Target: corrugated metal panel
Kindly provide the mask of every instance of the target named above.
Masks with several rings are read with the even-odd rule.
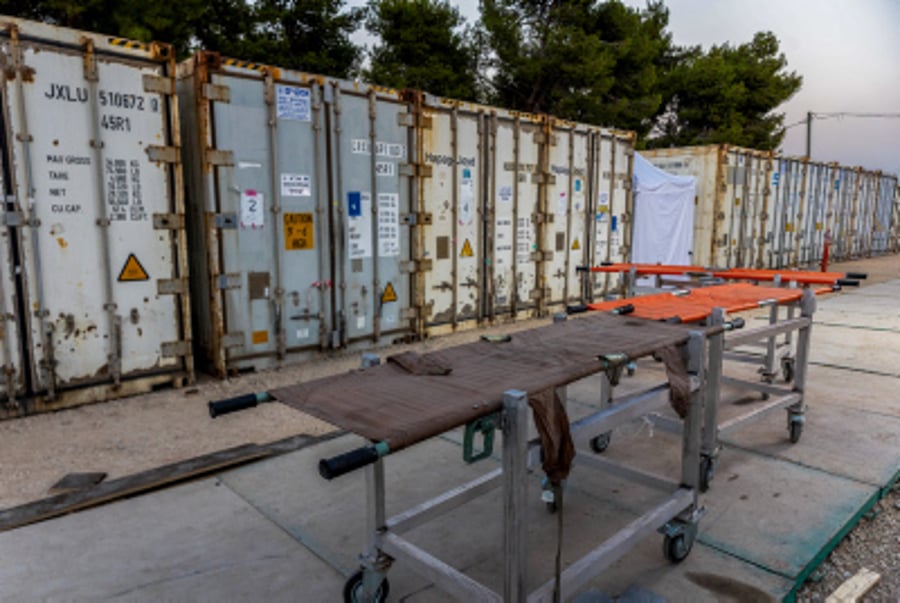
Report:
[[[93,399],[116,396],[159,381],[178,380],[192,373],[189,340],[186,257],[182,216],[180,154],[176,108],[174,104],[174,67],[169,46],[140,44],[13,19],[3,19],[2,52],[6,70],[4,118],[8,133],[8,187],[24,220],[14,234],[22,258],[20,288],[25,311],[22,315],[30,368],[30,388],[39,398],[33,408],[56,407],[85,400],[80,392],[66,398],[63,389],[94,387]]]
[[[211,369],[218,374],[303,360],[325,349],[369,346],[412,334],[409,221],[411,210],[413,160],[410,106],[398,92],[200,53],[178,67],[186,140],[193,156],[188,165],[192,203],[190,225],[194,259],[198,346]]]
[[[893,228],[893,214],[897,184],[897,177],[880,174],[878,178],[878,188],[876,208],[874,214],[873,235],[871,249],[872,253],[881,254],[889,252],[891,248],[891,235]]]
[[[542,117],[496,109],[490,116],[488,151],[491,173],[488,189],[492,193],[486,197],[488,215],[493,217],[493,241],[492,260],[486,268],[490,295],[487,306],[487,316],[492,319],[529,317],[537,312],[543,293],[538,287],[538,271],[541,254],[539,247],[542,229],[541,202],[542,197],[544,121]]]
[[[485,261],[485,188],[488,178],[485,147],[487,120],[486,107],[422,94],[420,102],[419,155],[425,168],[419,176],[419,198],[421,206],[421,219],[417,220],[417,233],[421,238],[423,264],[418,283],[422,290],[424,326],[432,336],[446,329],[452,330],[480,325],[486,300],[483,268]]]
[[[0,368],[2,375],[0,398],[5,398],[7,405],[12,407],[16,406],[16,399],[26,393],[25,372],[22,362],[22,342],[16,295],[17,279],[14,259],[15,229],[22,225],[23,216],[15,209],[9,210],[4,202],[4,220],[0,227]],[[10,192],[4,179],[2,191],[4,195]]]

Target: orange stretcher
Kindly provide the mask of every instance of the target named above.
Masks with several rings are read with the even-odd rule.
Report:
[[[761,282],[770,282],[779,281],[783,283],[793,282],[806,285],[816,285],[859,286],[859,281],[867,277],[866,273],[815,272],[811,271],[734,268],[721,270],[695,266],[619,263],[621,264],[606,264],[599,266],[578,268],[580,270],[595,273],[613,273],[634,271],[637,276],[697,276],[718,278],[728,280],[745,280]]]
[[[723,308],[728,314],[754,309],[775,303],[779,305],[800,301],[804,289],[792,288],[764,287],[746,283],[731,283],[710,286],[608,301],[570,307],[568,312],[573,313],[584,311],[605,311],[653,320],[688,323],[699,322],[710,316],[714,308]],[[834,291],[830,286],[813,290],[817,295]]]

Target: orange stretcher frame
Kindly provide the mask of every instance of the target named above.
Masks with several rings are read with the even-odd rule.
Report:
[[[634,271],[636,275],[643,276],[659,275],[666,276],[707,276],[729,280],[743,280],[773,282],[779,280],[783,283],[793,282],[811,285],[817,284],[824,285],[858,286],[858,281],[867,277],[866,273],[813,272],[813,271],[734,268],[721,270],[695,266],[620,263],[604,265],[580,269],[595,273],[613,273]]]
[[[731,283],[690,289],[635,297],[588,304],[583,307],[587,310],[596,311],[607,311],[645,319],[688,323],[699,322],[710,316],[714,308],[722,308],[729,313],[745,311],[776,303],[780,305],[801,300],[803,289],[795,288],[761,287],[748,283]],[[830,286],[813,290],[817,295],[834,291]]]

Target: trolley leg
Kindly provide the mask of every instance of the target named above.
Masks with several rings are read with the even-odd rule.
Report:
[[[505,561],[504,584],[504,601],[512,603],[524,603],[526,599],[527,525],[526,513],[527,501],[527,450],[528,444],[527,393],[517,390],[509,390],[504,393],[503,432],[504,552]]]
[[[720,399],[720,381],[722,370],[724,343],[724,331],[709,338],[707,356],[706,394],[703,408],[704,412],[701,450],[699,487],[701,491],[706,491],[713,477],[719,449],[718,438],[718,410]],[[720,325],[724,323],[725,315],[724,309],[714,307],[709,324]]]
[[[368,552],[360,557],[362,569],[362,579],[356,600],[368,602],[380,601],[377,597],[382,584],[385,580],[391,561],[377,546],[377,534],[385,528],[385,497],[384,460],[380,458],[366,469],[367,514]]]
[[[798,392],[802,395],[804,391],[807,374],[812,321],[816,306],[815,296],[811,289],[806,289],[801,300],[801,316],[810,319],[810,325],[799,329],[797,340],[797,349],[793,391]],[[805,420],[805,412],[806,408],[805,395],[799,401],[787,409],[788,415],[788,428],[792,442],[797,442],[800,438]]]
[[[776,367],[775,368],[776,360],[777,336],[773,335],[767,339],[767,348],[765,362],[762,372],[763,377],[765,381],[770,382],[774,379]],[[769,321],[771,325],[778,322],[778,317],[779,307],[777,303],[771,305]]]

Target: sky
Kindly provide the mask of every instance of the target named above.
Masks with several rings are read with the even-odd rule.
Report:
[[[802,90],[776,110],[786,113],[785,124],[804,123],[788,129],[781,151],[789,156],[805,155],[807,112],[822,113],[900,113],[900,1],[889,0],[665,0],[670,12],[669,30],[676,44],[708,46],[727,42],[733,45],[749,42],[756,31],[771,30],[777,37],[788,62],[788,70],[796,71],[804,77]],[[900,118],[843,118],[815,118],[812,129],[812,159],[900,173]],[[450,0],[470,22],[478,19],[478,0]],[[622,0],[628,5],[641,8],[647,6],[645,0]],[[362,5],[365,0],[349,0],[348,5]],[[371,44],[371,39],[357,41]]]

